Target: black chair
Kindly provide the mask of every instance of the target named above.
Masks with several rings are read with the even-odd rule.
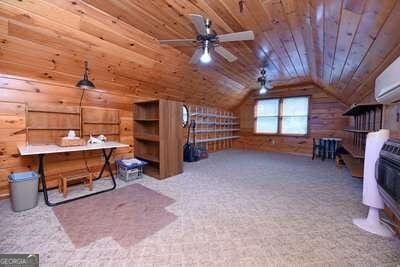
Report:
[[[316,141],[314,137],[313,140],[313,154],[312,159],[314,160],[315,157],[319,157],[323,162],[326,158],[331,159],[335,159],[336,157],[337,151],[340,146],[340,139],[335,138],[329,139],[331,138],[326,138],[318,139],[318,141]]]
[[[315,138],[313,138],[313,152],[312,159],[313,161],[315,157],[321,157],[321,152],[323,147],[321,143],[322,140],[318,140],[318,143],[317,143]]]

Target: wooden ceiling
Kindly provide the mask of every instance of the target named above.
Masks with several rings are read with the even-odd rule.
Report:
[[[89,61],[90,75],[100,89],[131,95],[145,95],[207,104],[229,108],[237,105],[250,90],[257,87],[256,79],[262,66],[266,66],[268,78],[274,86],[309,81],[313,81],[345,103],[359,102],[362,97],[370,93],[375,78],[395,57],[400,55],[400,0],[244,0],[244,10],[240,12],[238,1],[233,0],[15,0],[2,0],[0,4],[0,73],[19,75],[73,84],[81,77],[84,59]],[[200,14],[212,20],[214,30],[219,34],[248,30],[253,30],[256,37],[254,41],[231,43],[225,46],[240,59],[230,64],[219,56],[214,54],[212,64],[208,66],[192,65],[188,62],[195,48],[162,46],[158,43],[158,39],[192,38],[197,34],[188,17],[190,13]]]

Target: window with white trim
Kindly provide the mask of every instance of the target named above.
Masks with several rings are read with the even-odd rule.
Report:
[[[309,96],[302,96],[300,97],[292,97],[280,98],[262,99],[257,101],[255,109],[255,133],[262,134],[271,134],[294,135],[306,135],[308,132],[308,122],[309,100]]]

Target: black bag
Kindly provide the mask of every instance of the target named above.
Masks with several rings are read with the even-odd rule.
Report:
[[[201,147],[203,148],[200,148],[200,159],[204,159],[208,158],[208,152],[206,148],[205,147]]]
[[[183,156],[184,162],[194,162],[199,160],[200,158],[201,151],[200,150],[195,144],[195,122],[196,121],[192,120],[188,127],[188,130],[187,141],[184,146],[183,149]],[[193,137],[194,143],[190,143],[190,137],[191,129],[193,126],[194,139]]]
[[[191,162],[195,161],[194,158],[194,148],[195,148],[194,144],[190,143],[189,139],[190,137],[191,128],[193,123],[193,121],[192,120],[188,126],[187,142],[185,144],[183,148],[183,158],[184,162]]]

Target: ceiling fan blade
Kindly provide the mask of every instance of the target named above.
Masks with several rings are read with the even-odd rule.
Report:
[[[241,41],[250,40],[254,40],[254,35],[253,31],[244,31],[242,32],[229,33],[227,34],[217,35],[219,42],[224,42]]]
[[[191,63],[189,64],[194,64],[198,62],[203,53],[203,49],[201,48],[197,48],[194,53],[189,62]]]
[[[216,53],[220,54],[223,58],[224,57],[227,61],[232,62],[236,61],[238,58],[229,51],[221,46],[216,46],[214,49]]]
[[[159,40],[160,44],[172,45],[177,46],[191,46],[196,44],[196,39],[174,39],[170,40]]]
[[[189,15],[191,18],[191,20],[199,34],[204,35],[208,34],[207,33],[207,29],[206,27],[204,18],[200,15],[193,14],[189,14]]]

